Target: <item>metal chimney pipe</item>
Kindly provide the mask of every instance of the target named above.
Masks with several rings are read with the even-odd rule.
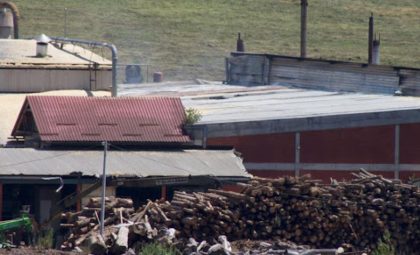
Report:
[[[244,43],[242,39],[241,40],[241,35],[242,34],[238,33],[237,45],[236,50],[238,52],[244,52],[245,50]]]
[[[14,35],[14,39],[18,39],[19,37],[19,12],[17,7],[14,3],[8,2],[0,2],[0,9],[5,8],[7,8],[11,10],[13,17],[13,25]]]
[[[300,57],[302,58],[306,58],[306,54],[307,36],[307,11],[308,1],[306,0],[301,0],[301,41],[300,50],[301,52]]]
[[[371,15],[369,19],[369,23],[368,40],[368,63],[371,64],[373,59],[372,58],[373,44],[374,26],[374,22],[373,13],[371,13]]]
[[[76,43],[88,45],[90,46],[105,47],[111,50],[112,56],[112,84],[111,93],[112,97],[117,97],[117,72],[118,52],[116,46],[112,44],[101,42],[84,40],[67,38],[59,37],[51,37],[51,39],[57,42],[70,43]]]

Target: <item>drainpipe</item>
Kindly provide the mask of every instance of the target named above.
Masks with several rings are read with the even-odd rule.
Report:
[[[112,53],[112,86],[111,93],[112,97],[117,97],[117,70],[118,52],[116,46],[113,44],[106,43],[102,42],[83,40],[79,39],[75,39],[60,37],[51,37],[52,40],[57,42],[68,43],[75,43],[89,45],[87,46],[104,47],[110,49]]]
[[[0,2],[0,9],[5,8],[7,8],[11,10],[13,17],[13,21],[14,39],[19,39],[19,26],[18,22],[19,18],[19,12],[17,7],[14,3],[8,2]]]

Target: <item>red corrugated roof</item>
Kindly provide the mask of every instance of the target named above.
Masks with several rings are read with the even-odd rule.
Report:
[[[118,98],[102,97],[47,96],[27,96],[21,112],[12,134],[14,136],[19,136],[25,113],[28,108],[31,110],[41,141],[48,142],[86,142],[107,141],[112,142],[181,143],[190,141],[189,137],[183,134],[182,127],[186,117],[180,98],[160,97]]]

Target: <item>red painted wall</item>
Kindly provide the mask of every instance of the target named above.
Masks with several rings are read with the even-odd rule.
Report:
[[[208,139],[207,143],[208,147],[221,146],[231,146],[241,153],[244,160],[244,162],[253,162],[257,163],[262,162],[270,163],[277,162],[294,162],[295,153],[294,150],[294,134],[290,133],[284,133],[280,134],[260,135],[230,137],[214,138]]]
[[[400,126],[400,163],[405,164],[420,164],[420,124],[405,124]]]
[[[329,163],[394,164],[394,145],[395,125],[383,126],[315,131],[301,132],[300,141],[300,163]],[[295,157],[295,133],[290,133],[277,134],[213,138],[208,140],[209,147],[226,146],[233,147],[242,154],[245,163],[249,162],[256,163],[294,163]],[[400,164],[420,164],[420,124],[405,124],[400,126]],[[329,182],[331,177],[340,180],[352,178],[351,171],[324,171],[320,169],[311,171],[300,170],[301,174],[309,173],[315,178]],[[288,171],[247,169],[251,173],[258,176],[272,178],[287,175],[294,175],[293,168]],[[405,181],[412,176],[420,176],[420,171],[400,171],[400,179]],[[377,171],[377,173],[389,178],[394,178],[394,171]]]
[[[305,132],[301,133],[301,162],[304,163],[394,163],[394,126],[381,126],[379,127],[373,127],[329,130]]]
[[[267,178],[275,178],[285,176],[294,176],[295,174],[293,170],[288,171],[280,170],[248,170],[249,172],[250,173],[256,176]]]

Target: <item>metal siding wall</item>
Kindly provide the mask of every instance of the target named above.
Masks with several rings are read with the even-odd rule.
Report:
[[[338,180],[352,179],[351,172],[357,172],[359,164],[367,164],[367,170],[370,166],[376,170],[369,170],[375,174],[379,174],[389,178],[394,178],[395,153],[395,125],[363,128],[337,129],[333,130],[304,132],[300,133],[300,175],[309,174],[316,179],[320,179],[328,183],[331,177]],[[247,170],[253,175],[271,178],[287,175],[294,176],[295,172],[293,168],[295,161],[295,133],[287,133],[285,134],[244,136],[222,138],[209,138],[209,145],[215,146],[219,145],[232,146],[244,156],[244,163],[250,166]],[[399,164],[418,164],[416,165],[402,165],[399,174],[401,180],[406,181],[411,177],[416,176],[420,177],[419,167],[420,163],[420,124],[405,124],[400,126],[400,150],[399,154],[400,160]],[[338,164],[339,170],[321,169],[323,164],[331,166]],[[317,163],[321,164],[318,170],[316,165],[310,163]],[[257,164],[259,169],[254,168]],[[311,166],[311,170],[306,169]]]
[[[266,64],[266,58],[263,56],[238,56],[240,57],[229,58],[228,61],[229,77],[228,83],[238,85],[250,85],[248,86],[257,85],[261,85],[265,84],[266,77],[266,70],[268,70],[268,61]]]
[[[207,145],[210,146],[231,146],[241,153],[244,160],[244,162],[287,162],[294,163],[295,159],[295,153],[294,149],[295,141],[295,137],[293,133],[283,133],[281,134],[263,135],[230,137],[214,138],[209,138]]]
[[[410,95],[420,95],[420,72],[417,70],[413,70],[401,69],[400,71],[399,69],[400,82],[401,90],[403,94]]]
[[[68,69],[70,70],[48,69],[0,69],[0,80],[2,81],[0,85],[0,92],[39,92],[53,90],[76,89],[84,89],[91,90],[90,85],[90,76],[88,70],[76,70]],[[97,84],[96,88],[92,88],[92,90],[109,89],[111,85],[112,74],[110,70],[99,70],[97,73]]]
[[[420,164],[420,124],[404,124],[400,125],[400,164]]]
[[[301,162],[304,163],[394,163],[394,126],[382,126],[378,127],[357,128],[302,132],[301,137]]]
[[[276,178],[284,176],[294,176],[294,172],[293,170],[289,171],[268,170],[248,170],[249,172],[250,173],[256,176],[267,178]]]
[[[398,89],[399,79],[395,70],[391,67],[385,66],[370,65],[370,66],[352,63],[338,63],[322,61],[317,61],[311,60],[303,61],[299,59],[294,59],[278,57],[272,57],[270,73],[270,83],[274,84],[289,85],[298,87],[318,89],[324,89],[340,91],[355,91],[376,92],[393,93]]]
[[[401,171],[400,174],[400,179],[404,181],[405,182],[406,182],[412,178],[420,178],[420,172],[410,171]]]
[[[330,183],[331,179],[331,178],[340,181],[353,179],[352,172],[358,172],[358,170],[355,170],[349,169],[349,171],[330,171],[319,169],[321,170],[314,170],[312,171],[308,170],[304,170],[300,173],[305,174],[310,174],[312,178],[321,180],[325,183]],[[379,171],[371,171],[371,173],[381,175],[385,177],[386,178],[393,178],[393,172]]]

